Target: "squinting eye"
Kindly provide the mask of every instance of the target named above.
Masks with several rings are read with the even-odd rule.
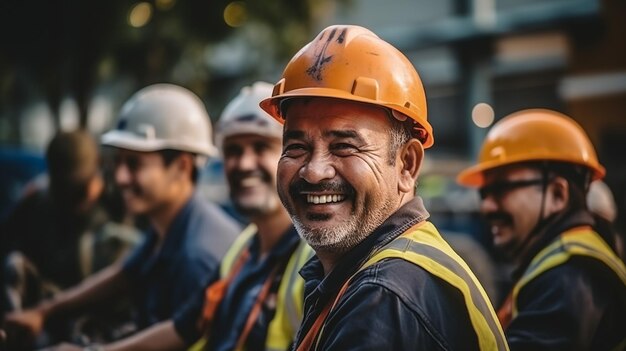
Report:
[[[306,151],[305,147],[301,144],[289,144],[291,145],[286,145],[283,150],[283,155],[287,157],[299,157],[303,155]]]
[[[336,143],[338,144],[333,144],[331,147],[332,152],[340,156],[345,156],[350,155],[358,150],[356,147],[350,144],[344,143]]]
[[[226,147],[223,152],[225,157],[232,157],[241,154],[241,152],[238,148],[232,147]]]

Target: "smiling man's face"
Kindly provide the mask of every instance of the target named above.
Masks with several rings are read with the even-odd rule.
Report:
[[[291,216],[301,236],[316,250],[338,253],[345,252],[363,240],[398,208],[401,197],[398,190],[398,167],[390,161],[389,144],[391,123],[384,109],[369,105],[333,99],[312,98],[293,101],[289,106],[284,130],[283,151],[278,166],[278,190],[281,199]]]
[[[277,163],[281,153],[281,139],[251,134],[244,134],[229,137],[225,139],[223,147],[224,151],[224,164],[226,176],[229,183],[231,199],[239,212],[248,217],[262,216],[281,210],[281,205],[276,190],[276,173]]]

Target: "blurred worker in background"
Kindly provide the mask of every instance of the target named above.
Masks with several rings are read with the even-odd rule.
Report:
[[[139,233],[134,228],[111,221],[111,215],[103,205],[104,182],[100,170],[98,144],[87,131],[78,130],[70,132],[59,132],[53,138],[46,149],[47,176],[22,199],[15,209],[0,226],[0,255],[3,259],[3,268],[0,272],[1,283],[0,312],[4,313],[33,307],[43,299],[52,297],[56,293],[78,283],[90,275],[114,262],[139,241]],[[58,320],[48,331],[50,340],[72,337],[71,324]],[[98,314],[106,314],[115,308],[110,307],[105,311],[98,311]],[[119,318],[129,318],[129,313],[122,313]]]
[[[6,316],[5,323],[9,341],[19,342],[20,331],[31,337],[40,333],[45,322],[51,317],[84,310],[109,298],[131,294],[137,307],[136,325],[141,329],[170,318],[182,308],[190,297],[202,290],[206,281],[216,270],[220,261],[240,230],[239,226],[216,206],[200,199],[194,192],[198,171],[208,157],[217,154],[212,142],[210,121],[203,103],[195,94],[181,87],[168,84],[157,84],[142,89],[130,98],[122,107],[117,127],[102,136],[102,143],[115,148],[115,179],[121,191],[126,207],[131,213],[144,215],[149,219],[151,227],[144,242],[122,263],[111,265],[77,286],[65,291],[31,309]]]
[[[367,29],[358,26],[338,25],[326,28],[310,43],[298,52],[287,65],[270,99],[264,100],[261,106],[284,125],[283,150],[278,166],[278,192],[300,234],[318,254],[304,266],[301,273],[305,280],[305,317],[296,339],[295,350],[345,350],[507,350],[505,339],[487,295],[465,262],[451,249],[428,219],[429,215],[414,190],[425,150],[433,144],[432,128],[427,119],[426,99],[420,78],[409,60],[399,51]]]
[[[617,218],[617,206],[612,192],[606,183],[601,180],[596,180],[591,183],[587,196],[587,203],[589,210],[597,216],[596,219],[597,224],[606,226],[606,230],[616,231],[614,224]],[[624,262],[626,258],[626,250],[625,246],[626,242],[623,237],[623,233],[617,232],[615,234],[615,247],[618,254]]]
[[[481,210],[490,227],[495,247],[508,255],[516,265],[513,288],[498,314],[512,350],[606,350],[623,349],[626,343],[626,268],[615,252],[614,233],[604,231],[598,226],[586,204],[586,197],[591,181],[602,178],[606,172],[599,163],[594,149],[583,129],[568,116],[542,108],[520,111],[504,118],[494,125],[487,135],[478,158],[478,164],[459,173],[458,182],[463,185],[478,188],[482,199]]]
[[[272,84],[257,82],[251,86],[243,88],[238,96],[231,101],[224,110],[218,124],[217,139],[223,153],[226,177],[230,188],[230,197],[238,213],[250,219],[251,223],[240,235],[223,260],[219,269],[208,282],[206,290],[199,293],[172,319],[159,323],[135,335],[112,344],[99,346],[99,350],[113,351],[150,350],[192,350],[288,350],[301,321],[304,296],[304,282],[297,272],[312,254],[312,250],[299,238],[285,209],[281,204],[276,191],[276,170],[281,151],[282,126],[259,108],[259,102],[272,94]],[[63,351],[81,350],[68,344],[54,350]]]

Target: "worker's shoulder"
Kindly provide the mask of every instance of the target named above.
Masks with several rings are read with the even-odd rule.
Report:
[[[388,295],[387,298],[380,298],[381,301],[397,299],[412,313],[417,323],[436,339],[449,345],[456,344],[458,340],[466,340],[468,345],[474,345],[476,339],[465,300],[461,292],[446,280],[432,274],[422,267],[412,262],[401,259],[394,258],[383,260],[365,269],[355,276],[352,286],[355,293],[375,296]],[[463,345],[457,345],[462,349]]]
[[[241,231],[241,226],[236,220],[217,205],[207,200],[197,197],[195,197],[190,204],[189,229],[195,231],[214,233],[220,233],[220,235],[226,235],[234,237],[238,235]]]
[[[441,308],[453,310],[463,305],[458,303],[462,299],[461,293],[443,278],[435,276],[419,265],[403,259],[393,258],[389,258],[380,261],[365,269],[354,277],[353,285],[377,285],[396,295],[407,304],[412,306],[416,306],[425,311],[435,308],[440,311]]]
[[[551,267],[524,282],[520,287],[520,299],[522,295],[535,294],[542,295],[549,291],[556,291],[563,294],[579,294],[583,291],[592,290],[598,291],[615,290],[626,293],[626,286],[617,273],[603,261],[588,256],[578,255],[572,255],[569,259],[557,265]]]

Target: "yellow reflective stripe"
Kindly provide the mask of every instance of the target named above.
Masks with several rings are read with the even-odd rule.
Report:
[[[289,287],[289,292],[285,294],[291,298],[285,298],[286,310],[290,323],[293,327],[294,331],[298,330],[301,323],[303,315],[304,293],[304,281],[300,275],[299,272],[302,267],[314,254],[313,250],[303,239],[300,243],[295,255],[291,259],[290,264],[285,271],[289,273],[289,280],[283,283]]]
[[[289,260],[279,287],[275,316],[269,324],[266,342],[266,350],[286,350],[291,345],[302,320],[303,314],[304,286],[304,281],[299,274],[299,270],[313,254],[313,250],[302,240]]]
[[[585,245],[590,251],[582,250],[582,247],[575,247],[573,252],[578,253],[586,252],[594,257],[600,259],[616,273],[622,282],[626,285],[626,267],[624,263],[598,234],[593,231],[587,231],[583,232],[567,232],[564,234],[563,239],[566,244],[573,243],[579,243]]]
[[[621,351],[626,350],[626,338],[625,338],[611,351]]]
[[[241,254],[249,242],[257,232],[257,228],[255,224],[250,224],[240,233],[228,250],[220,264],[220,277],[226,277],[233,267],[234,262]],[[200,351],[204,350],[208,341],[207,336],[204,335],[195,343],[186,350],[191,351]]]
[[[257,233],[257,228],[255,224],[250,224],[240,233],[228,250],[226,254],[222,260],[220,266],[220,276],[225,277],[229,274],[235,261],[241,254],[246,247],[248,243],[253,237]]]
[[[518,314],[517,305],[517,298],[522,288],[537,277],[547,271],[564,263],[574,256],[583,256],[595,259],[603,263],[613,271],[626,287],[626,268],[623,262],[616,255],[613,251],[597,233],[591,230],[581,230],[575,229],[563,233],[559,238],[542,250],[537,255],[531,262],[528,268],[519,282],[514,285],[512,298],[512,316],[514,317]]]
[[[186,350],[189,351],[202,351],[204,350],[207,343],[207,339],[206,336],[203,336],[195,343]]]
[[[467,266],[442,239],[437,239],[438,234],[433,230],[434,226],[429,223],[415,231],[407,233],[396,239],[405,238],[410,239],[405,243],[401,243],[405,248],[389,248],[389,245],[366,262],[362,269],[379,261],[386,258],[400,258],[416,264],[435,276],[454,286],[462,293],[467,307],[471,322],[477,335],[480,350],[508,350],[502,329],[498,322],[494,311],[490,304],[486,294]],[[450,253],[447,258],[455,262],[459,267],[465,271],[467,281],[440,262],[433,259],[434,251],[427,254],[421,254],[415,251],[429,248],[437,250],[444,255],[446,250]],[[428,246],[426,247],[417,247],[410,242]],[[437,246],[430,245],[437,242]]]

